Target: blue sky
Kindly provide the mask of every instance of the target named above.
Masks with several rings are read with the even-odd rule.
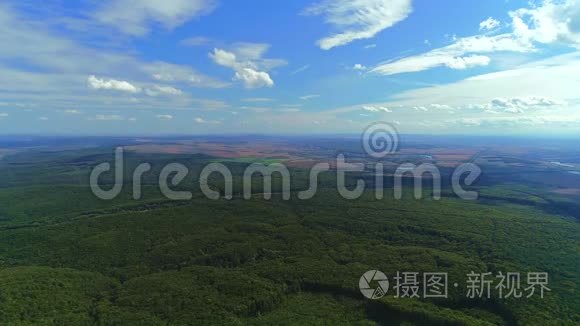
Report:
[[[392,121],[402,133],[529,134],[580,134],[580,0],[526,1],[333,0],[289,1],[162,0],[44,1],[4,1],[0,8],[0,134],[100,134],[310,133],[356,133],[374,121]]]

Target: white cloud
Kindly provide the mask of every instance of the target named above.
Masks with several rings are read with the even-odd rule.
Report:
[[[369,49],[376,48],[377,45],[375,44],[369,44],[363,47],[366,49]]]
[[[530,110],[547,109],[565,106],[567,104],[563,101],[557,100],[546,97],[529,96],[527,97],[499,98],[495,98],[488,104],[484,106],[485,110],[510,113],[524,113]]]
[[[366,111],[376,113],[380,112],[387,113],[392,113],[393,111],[386,107],[376,106],[363,106],[362,109]]]
[[[44,116],[42,116],[37,119],[41,121],[45,121],[49,120],[49,118]]]
[[[445,104],[440,104],[434,103],[436,104],[430,104],[430,107],[434,109],[441,110],[450,110],[454,109],[450,106]]]
[[[243,82],[246,88],[272,87],[274,83],[270,76],[267,72],[257,71],[251,68],[241,68],[235,72],[234,80],[239,80]]]
[[[78,114],[82,113],[78,110],[74,109],[68,109],[63,111],[61,111],[67,114]]]
[[[125,119],[121,116],[117,115],[96,115],[94,119],[100,121],[120,121]]]
[[[548,117],[508,117],[474,118],[465,118],[446,121],[449,124],[467,127],[490,128],[504,129],[509,128],[533,127],[550,126],[555,127],[559,126],[564,127],[572,127],[580,125],[580,119],[576,118],[570,118],[552,117],[546,116]]]
[[[269,107],[254,107],[242,106],[241,109],[249,111],[256,113],[263,113],[268,112],[273,110]]]
[[[9,116],[9,114],[7,113],[0,112],[0,119],[2,119]]]
[[[283,104],[281,105],[280,106],[280,107],[285,108],[300,108],[304,106],[301,104]]]
[[[453,120],[451,122],[466,126],[470,127],[473,126],[480,126],[482,123],[482,119],[470,118],[461,118],[463,119]]]
[[[489,64],[491,59],[487,56],[476,53],[511,52],[530,52],[533,50],[526,41],[518,40],[508,33],[494,36],[475,36],[457,39],[455,43],[445,47],[432,50],[423,54],[408,57],[380,64],[370,71],[385,75],[392,75],[396,74],[422,71],[443,66],[453,69],[464,69],[479,66],[485,66]]]
[[[304,100],[308,100],[320,97],[320,95],[316,94],[310,94],[308,95],[307,95],[299,97],[299,99]]]
[[[144,70],[154,79],[162,82],[177,83],[186,83],[195,87],[218,88],[224,88],[229,86],[229,83],[217,80],[213,78],[200,73],[189,67],[162,62],[155,62],[145,66]]]
[[[276,67],[286,64],[286,61],[278,59],[266,59],[262,57],[269,48],[269,44],[255,43],[237,43],[232,51],[228,51],[221,49],[215,48],[213,52],[209,54],[210,58],[217,64],[223,66],[233,69],[235,72],[234,80],[242,81],[246,88],[273,87],[274,83],[267,71]]]
[[[522,38],[541,43],[548,43],[559,42],[571,44],[577,47],[580,46],[580,1],[574,0],[567,0],[559,1],[545,0],[542,5],[532,8],[523,8],[510,13],[513,20],[514,29],[514,33]]]
[[[511,32],[491,36],[479,35],[455,39],[453,44],[421,54],[385,62],[372,69],[375,73],[387,75],[422,71],[443,66],[453,69],[464,69],[472,67],[489,65],[491,58],[482,54],[501,52],[514,52],[523,53],[537,51],[536,44],[547,44],[558,42],[575,47],[580,47],[580,1],[574,0],[557,1],[545,0],[541,5],[530,9],[524,8],[509,13],[512,19]],[[498,27],[499,22],[491,18],[480,24],[481,29],[487,30]]]
[[[359,63],[355,64],[352,68],[354,70],[363,71],[368,69],[367,67],[361,64],[357,64]]]
[[[100,9],[95,13],[94,18],[101,23],[111,26],[126,34],[134,36],[142,36],[147,34],[150,30],[150,25],[155,24],[161,25],[167,29],[172,29],[183,24],[193,18],[210,13],[216,7],[217,2],[213,0],[107,0],[102,2]]]
[[[182,91],[176,88],[168,86],[163,86],[155,85],[150,88],[145,89],[145,93],[149,96],[170,95],[176,96],[181,95],[184,93]]]
[[[243,60],[250,60],[254,61],[261,60],[263,56],[268,50],[270,47],[270,45],[265,43],[258,43],[241,42],[234,44],[233,52],[240,58]]]
[[[225,102],[220,100],[202,99],[191,99],[192,102],[196,105],[200,106],[205,109],[211,110],[218,109],[222,109],[230,107],[230,105],[229,104]]]
[[[174,116],[165,114],[163,115],[156,115],[157,118],[161,120],[172,120]]]
[[[198,117],[194,119],[195,122],[199,124],[219,124],[220,122],[221,121],[213,120],[206,120],[200,117]]]
[[[360,111],[362,106],[391,108],[393,112],[389,114],[394,119],[403,123],[407,132],[420,131],[467,132],[486,133],[488,129],[505,132],[536,132],[535,128],[540,128],[545,132],[575,132],[580,126],[580,95],[577,88],[580,83],[580,51],[574,53],[556,56],[523,64],[513,69],[480,75],[451,83],[429,86],[406,91],[391,97],[390,102],[362,104],[355,107],[340,108],[311,116],[311,120],[332,117],[350,118],[352,113]]]
[[[448,105],[433,103],[432,104],[413,106],[410,108],[417,112],[432,112],[433,110],[446,111],[453,112],[454,108]]]
[[[252,68],[256,70],[261,70],[268,71],[277,67],[286,65],[288,61],[281,59],[264,58],[264,56],[269,49],[271,45],[264,43],[237,42],[228,47],[228,52],[234,54],[237,65],[241,65]]]
[[[475,76],[457,82],[415,89],[398,94],[393,97],[394,104],[412,107],[427,106],[434,102],[456,107],[462,107],[472,104],[491,103],[492,99],[501,98],[509,99],[514,98],[527,98],[531,97],[552,99],[554,101],[570,103],[580,103],[580,96],[578,92],[578,86],[580,82],[580,51],[569,54],[561,55],[520,65],[512,69]],[[392,106],[392,102],[384,104]]]
[[[113,90],[132,93],[140,93],[141,89],[126,81],[117,80],[113,79],[102,79],[98,78],[93,75],[88,77],[88,84],[90,88],[97,90]]]
[[[239,65],[235,54],[221,49],[215,48],[213,53],[210,53],[210,57],[216,64],[221,65],[226,67],[235,68]]]
[[[95,38],[91,30],[85,35],[62,33],[62,26],[56,28],[48,20],[31,20],[27,12],[13,12],[19,5],[9,6],[0,1],[0,43],[2,47],[0,54],[0,88],[3,93],[3,101],[11,105],[33,109],[44,107],[62,112],[73,107],[84,112],[104,112],[99,110],[111,108],[122,110],[135,108],[137,102],[141,109],[208,109],[228,107],[226,103],[213,99],[193,98],[181,85],[200,87],[225,87],[232,82],[222,82],[200,74],[190,67],[162,62],[150,62],[139,58],[136,52],[115,43],[111,49],[107,39]],[[166,85],[185,90],[183,96],[159,97],[146,96],[145,90],[157,84],[162,85],[170,83],[175,85]],[[129,96],[110,96],[112,91],[126,94]],[[85,37],[87,42],[75,42],[77,38]],[[115,42],[119,37],[113,35],[110,41]],[[89,47],[96,42],[103,46]],[[102,91],[96,92],[94,86]],[[23,63],[18,65],[13,62]]]
[[[159,86],[157,85],[153,88],[156,90],[162,93],[166,94],[175,95],[180,95],[184,93],[180,90],[173,87],[167,86]]]
[[[302,111],[298,108],[283,108],[278,111],[283,112],[290,113],[294,112],[298,112]]]
[[[490,31],[495,29],[500,26],[500,22],[497,20],[491,17],[489,17],[489,18],[483,21],[479,24],[479,29],[481,30]]]
[[[403,20],[412,12],[411,0],[326,0],[318,4],[309,7],[303,12],[307,15],[322,15],[327,23],[332,25],[341,32],[339,33],[319,40],[318,44],[321,49],[328,50],[338,46],[342,46],[356,40],[373,38],[377,34]]]
[[[444,65],[452,69],[461,70],[473,67],[480,66],[486,66],[490,63],[491,59],[487,56],[475,55],[471,55],[473,56],[459,57],[454,58],[449,61],[444,63]]]
[[[291,75],[295,75],[299,73],[303,72],[309,69],[310,67],[310,65],[305,65],[303,66],[302,66],[295,70],[290,73]]]

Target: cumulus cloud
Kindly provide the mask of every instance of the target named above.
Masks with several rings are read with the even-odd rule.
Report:
[[[210,57],[216,64],[221,65],[227,67],[234,68],[238,66],[239,64],[238,62],[235,54],[231,52],[226,51],[222,49],[215,48],[213,53],[210,53]]]
[[[541,43],[548,43],[559,42],[571,44],[577,47],[580,45],[580,1],[576,0],[567,0],[561,1],[545,0],[540,6],[529,8],[523,8],[510,13],[513,20],[514,34],[525,39]]]
[[[499,128],[503,129],[508,128],[531,127],[545,126],[549,125],[553,127],[558,126],[577,126],[580,124],[580,120],[576,118],[568,118],[544,116],[538,116],[534,117],[503,117],[481,118],[464,118],[446,121],[448,124],[466,127],[493,128]]]
[[[479,29],[481,30],[490,31],[495,29],[500,26],[500,22],[497,20],[491,17],[489,17],[489,18],[483,21],[479,24]]]
[[[462,69],[488,65],[492,59],[486,54],[501,52],[512,52],[523,53],[537,51],[536,44],[548,44],[557,42],[578,48],[580,47],[580,1],[576,0],[555,1],[545,0],[539,7],[519,9],[509,13],[512,19],[510,32],[497,35],[478,35],[455,39],[453,44],[421,54],[385,62],[378,65],[372,69],[373,72],[385,75],[389,75],[422,71],[442,66],[453,69]],[[480,29],[488,31],[499,27],[499,22],[491,18],[480,24]]]
[[[390,108],[379,106],[363,106],[362,109],[366,111],[376,113],[381,112],[386,113],[390,113],[393,111],[389,109]]]
[[[519,97],[498,97],[493,99],[486,103],[472,103],[452,106],[443,104],[432,104],[424,106],[414,106],[412,109],[419,112],[432,112],[435,110],[446,111],[450,113],[461,111],[465,111],[473,113],[510,114],[519,114],[533,111],[550,110],[560,108],[567,106],[567,102],[547,97],[537,96],[523,96]]]
[[[165,81],[161,79],[175,77],[170,75],[174,70],[159,69],[158,62],[151,62],[128,48],[115,46],[104,46],[100,43],[115,42],[119,35],[102,38],[101,30],[87,30],[87,35],[74,34],[84,40],[94,40],[96,34],[100,47],[94,42],[83,42],[62,30],[67,27],[53,25],[57,19],[68,19],[72,17],[46,17],[40,19],[19,5],[9,6],[0,1],[0,42],[3,46],[0,52],[0,87],[7,95],[4,100],[11,103],[23,103],[28,108],[39,107],[49,107],[60,112],[71,108],[71,102],[78,109],[86,112],[113,107],[119,110],[133,108],[137,102],[142,109],[190,109],[194,106],[201,107],[201,99],[193,99],[188,94],[163,98],[146,96],[145,91],[150,85],[175,83],[174,88],[183,89],[181,85],[201,87],[222,87],[229,84],[194,75],[190,81]],[[169,65],[179,71],[191,72],[188,66]],[[129,96],[109,96],[113,92]],[[23,64],[14,65],[15,61]],[[48,8],[38,8],[43,11]]]
[[[119,48],[117,44],[119,33],[104,38],[101,30],[87,30],[84,36],[74,33],[77,37],[63,31],[64,26],[56,26],[50,17],[39,19],[19,5],[7,5],[0,0],[0,42],[3,46],[0,52],[0,87],[6,95],[2,100],[14,107],[29,109],[46,107],[59,112],[64,116],[74,102],[74,108],[85,113],[83,119],[97,120],[94,114],[106,112],[112,108],[120,111],[133,109],[137,106],[145,110],[171,109],[176,110],[208,110],[229,107],[227,103],[214,99],[195,98],[188,94],[189,86],[218,88],[232,85],[230,81],[222,82],[202,75],[189,66],[172,64],[145,59],[135,51],[125,47]],[[183,96],[147,96],[146,89],[153,89],[155,85],[161,85],[183,90]],[[84,40],[93,40],[96,34],[98,43],[77,41],[79,37]],[[57,17],[64,20],[72,17]],[[0,111],[4,105],[0,102]],[[23,64],[14,65],[15,61]],[[110,41],[116,45],[106,43]],[[93,3],[105,3],[101,1]]]
[[[350,43],[355,40],[368,39],[372,38],[380,32],[392,26],[408,17],[412,10],[411,0],[326,0],[309,7],[304,11],[304,15],[322,15],[327,23],[333,26],[339,31],[338,33],[319,40],[318,44],[321,49],[328,50],[338,46],[342,46]]]
[[[217,1],[213,0],[105,0],[94,15],[94,18],[101,23],[112,26],[121,32],[133,36],[142,36],[148,34],[150,30],[150,25],[157,24],[162,26],[167,29],[172,29],[183,24],[195,17],[207,14],[214,10],[217,5]]]
[[[442,110],[451,110],[454,108],[449,105],[444,104],[440,104],[434,103],[436,104],[431,104],[430,107],[435,109]]]
[[[443,104],[433,103],[433,104],[414,106],[411,108],[415,111],[420,112],[429,112],[435,110],[449,111],[453,111],[455,109],[451,106]]]
[[[368,69],[367,67],[361,64],[356,64],[351,68],[354,70],[363,71]]]
[[[216,64],[233,69],[235,73],[233,80],[242,81],[246,88],[251,88],[270,87],[274,86],[274,82],[267,71],[281,65],[285,65],[287,61],[279,59],[267,59],[262,57],[269,48],[269,44],[255,43],[237,43],[231,51],[215,48],[213,52],[208,55]]]
[[[237,70],[236,69],[234,80],[238,80],[243,82],[246,88],[272,87],[274,83],[270,76],[267,72],[259,71],[255,70],[251,68],[242,68]]]
[[[142,90],[140,88],[126,81],[117,80],[113,79],[104,79],[98,78],[93,75],[88,77],[88,86],[93,89],[98,90],[112,90],[131,93],[138,93]]]
[[[512,113],[524,113],[530,110],[547,109],[560,107],[566,104],[564,101],[557,100],[545,97],[532,96],[528,97],[499,98],[493,99],[490,103],[484,106],[484,109],[490,111]]]

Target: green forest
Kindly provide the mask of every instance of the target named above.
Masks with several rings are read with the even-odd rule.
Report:
[[[87,184],[91,166],[111,159],[111,149],[31,152],[9,156],[0,161],[0,325],[440,325],[580,325],[578,289],[580,264],[579,221],[564,212],[550,212],[528,195],[521,196],[522,185],[486,186],[480,201],[464,201],[449,195],[438,201],[430,198],[415,201],[410,192],[400,200],[394,200],[391,190],[385,189],[385,199],[376,200],[371,192],[354,201],[343,200],[331,186],[335,181],[331,174],[320,180],[320,192],[312,199],[305,201],[295,198],[285,201],[275,194],[272,200],[261,199],[259,187],[251,200],[244,200],[237,186],[233,200],[209,200],[199,193],[197,176],[203,164],[217,159],[200,155],[128,155],[127,171],[142,161],[152,162],[153,172],[145,179],[144,198],[138,201],[131,199],[131,180],[127,179],[122,195],[110,202],[96,199]],[[358,289],[359,277],[368,270],[380,270],[390,277],[399,272],[446,272],[460,286],[450,287],[448,299],[394,298],[392,292],[379,300],[367,300]],[[549,291],[543,297],[467,299],[465,275],[471,272],[548,272],[550,277]],[[181,162],[191,169],[190,177],[179,186],[194,192],[194,199],[185,201],[168,201],[155,187],[159,167],[168,162]],[[295,168],[292,172],[296,189],[305,189],[307,172]],[[229,160],[225,162],[239,177],[249,162]],[[214,186],[221,187],[217,179]]]

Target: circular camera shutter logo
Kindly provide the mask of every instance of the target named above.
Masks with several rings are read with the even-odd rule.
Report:
[[[389,287],[389,282],[387,277],[382,271],[372,270],[368,271],[362,275],[359,281],[359,288],[361,292],[366,298],[375,300],[381,298],[386,295]],[[371,288],[370,285],[372,281],[376,281],[378,283],[378,287],[374,288]]]

